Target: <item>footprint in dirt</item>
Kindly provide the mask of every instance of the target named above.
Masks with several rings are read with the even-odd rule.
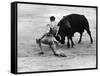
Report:
[[[92,45],[90,44],[86,46],[88,47],[86,48],[92,48]]]
[[[92,44],[87,43],[86,45],[83,41],[82,43],[81,43],[78,45],[76,46],[81,47],[92,48]]]

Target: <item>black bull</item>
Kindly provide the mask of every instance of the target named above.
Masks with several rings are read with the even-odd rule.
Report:
[[[70,46],[69,39],[71,42],[71,47],[73,47],[74,43],[72,38],[76,32],[80,33],[80,38],[78,42],[79,44],[81,41],[84,30],[86,30],[90,38],[91,44],[93,43],[93,39],[92,39],[90,30],[88,21],[84,15],[76,14],[71,14],[66,16],[65,16],[61,19],[57,25],[59,27],[58,31],[55,36],[56,40],[60,42],[62,44],[66,43],[65,42],[65,37],[67,36],[68,41],[67,44],[68,49]]]

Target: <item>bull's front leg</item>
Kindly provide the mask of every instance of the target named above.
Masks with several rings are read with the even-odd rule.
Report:
[[[67,41],[68,39],[67,43],[67,47],[70,48],[69,37],[67,37]]]
[[[74,48],[74,43],[72,37],[70,37],[71,43],[71,47]]]

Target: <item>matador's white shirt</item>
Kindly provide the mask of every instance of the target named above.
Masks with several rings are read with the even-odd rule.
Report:
[[[50,29],[50,28],[56,31],[57,29],[57,22],[53,21],[51,23],[50,21],[48,25],[47,23],[47,29],[46,29],[48,33]]]

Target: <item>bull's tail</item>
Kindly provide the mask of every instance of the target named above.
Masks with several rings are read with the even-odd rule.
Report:
[[[87,32],[90,38],[91,44],[93,43],[93,39],[92,38],[90,29],[88,20],[86,18],[84,15],[82,15],[83,21],[82,20],[83,24],[82,22],[83,26],[82,24],[83,27]]]

